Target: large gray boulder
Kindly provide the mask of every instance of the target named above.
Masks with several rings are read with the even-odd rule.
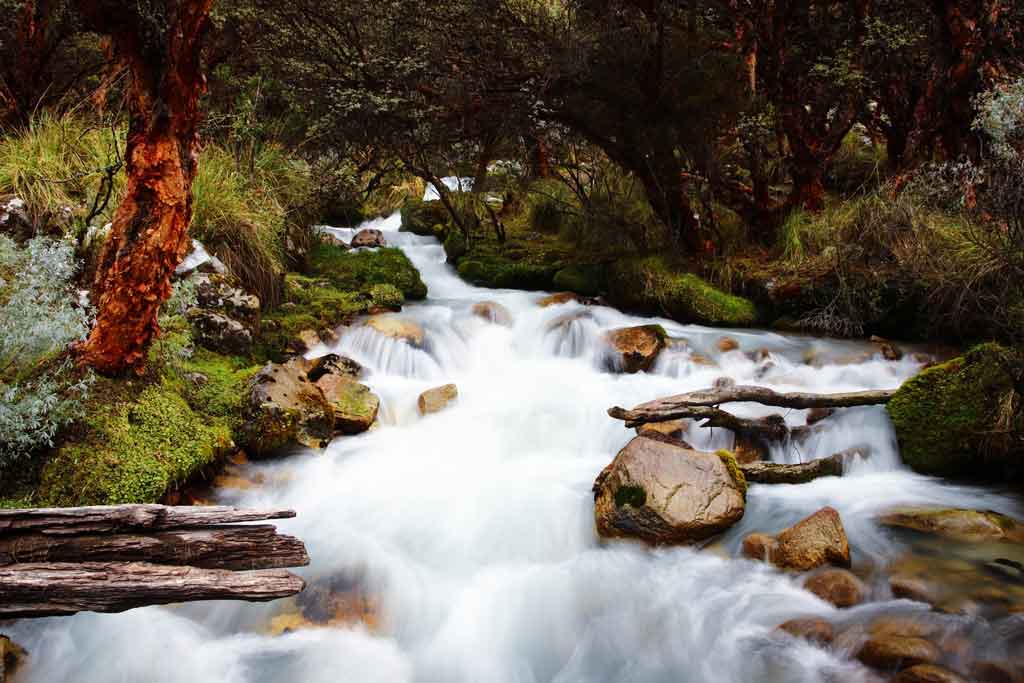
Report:
[[[187,311],[186,316],[193,328],[195,341],[201,346],[220,353],[246,355],[252,350],[253,341],[259,334],[261,323],[261,310],[259,298],[242,290],[236,278],[228,274],[196,272],[189,279],[195,285],[196,306]]]
[[[735,464],[718,454],[695,451],[673,440],[650,432],[634,437],[595,481],[595,517],[598,531],[602,536],[638,538],[653,544],[690,544],[705,540],[728,529],[742,518],[745,508],[745,482]]]

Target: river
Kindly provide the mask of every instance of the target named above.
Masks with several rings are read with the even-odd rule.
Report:
[[[250,490],[222,490],[218,502],[257,507],[292,507],[299,515],[279,526],[306,541],[313,563],[300,572],[314,585],[349,585],[368,597],[370,622],[268,634],[285,606],[212,603],[23,622],[9,631],[33,655],[22,679],[34,683],[183,682],[265,683],[276,682],[620,682],[869,681],[871,674],[845,654],[779,636],[774,627],[795,616],[820,615],[841,623],[881,609],[920,610],[908,601],[879,602],[840,612],[801,589],[798,578],[737,557],[741,539],[752,530],[776,532],[827,504],[841,513],[857,564],[883,566],[902,552],[903,542],[874,523],[877,513],[894,505],[925,504],[991,509],[1021,517],[1019,502],[994,490],[959,486],[914,474],[901,465],[891,425],[882,408],[847,409],[805,448],[777,448],[771,458],[789,463],[828,455],[853,446],[867,446],[872,453],[844,476],[797,486],[751,486],[745,519],[708,549],[650,549],[628,542],[602,543],[594,532],[592,486],[595,478],[633,434],[605,410],[709,386],[719,377],[784,390],[826,392],[894,388],[921,368],[911,353],[898,362],[885,361],[868,343],[828,340],[762,331],[710,329],[570,303],[541,309],[538,293],[480,289],[465,284],[453,273],[437,240],[399,232],[398,214],[369,223],[410,257],[429,287],[429,299],[402,312],[427,332],[422,350],[362,328],[349,328],[329,351],[351,356],[369,369],[365,381],[383,400],[379,426],[362,436],[337,438],[323,453],[306,452],[251,466],[263,484]],[[651,322],[689,343],[664,353],[650,374],[620,375],[604,371],[601,335],[609,329]],[[459,401],[441,413],[421,419],[415,401],[423,390],[450,382],[459,386]],[[490,323],[470,313],[473,303],[495,301],[512,313],[511,326]],[[728,433],[693,429],[686,439],[700,449],[731,446]],[[750,417],[772,412],[757,405],[736,405],[735,411]],[[740,349],[721,353],[716,344],[725,334],[739,342]],[[789,411],[786,421],[803,425],[804,411]]]

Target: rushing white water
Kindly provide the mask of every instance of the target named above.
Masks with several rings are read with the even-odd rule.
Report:
[[[1013,499],[916,475],[901,467],[891,426],[881,408],[847,409],[803,450],[779,449],[771,455],[778,461],[799,461],[866,444],[872,455],[846,475],[797,486],[751,486],[745,518],[711,549],[650,549],[624,542],[602,544],[595,535],[591,486],[596,476],[633,434],[605,415],[608,408],[709,386],[719,376],[781,390],[836,391],[895,387],[919,369],[912,359],[888,363],[863,344],[742,330],[718,330],[658,320],[672,337],[687,340],[666,353],[651,374],[621,375],[605,372],[601,335],[611,328],[652,322],[603,307],[536,306],[540,294],[479,289],[464,284],[444,262],[444,251],[435,240],[398,232],[398,215],[369,223],[408,254],[429,286],[429,299],[402,312],[426,330],[422,350],[361,327],[344,330],[336,347],[317,349],[350,356],[369,368],[365,381],[384,401],[380,426],[365,435],[336,439],[324,453],[307,452],[258,466],[268,482],[256,490],[222,492],[222,501],[246,506],[287,506],[299,516],[279,526],[305,540],[313,561],[302,573],[313,584],[332,576],[358,582],[378,602],[380,624],[372,633],[361,626],[307,629],[271,637],[266,626],[282,606],[217,603],[18,623],[11,634],[33,654],[25,678],[33,682],[223,681],[227,683],[374,681],[402,682],[801,681],[867,680],[861,666],[840,654],[779,636],[774,627],[802,614],[848,618],[800,588],[798,579],[755,562],[733,559],[742,536],[754,530],[775,532],[828,503],[840,511],[858,561],[887,559],[894,554],[893,539],[872,521],[878,511],[899,504],[941,504],[1021,513]],[[420,391],[451,381],[459,385],[458,403],[438,414],[421,419],[414,406]],[[510,327],[484,321],[469,310],[480,301],[497,301],[513,315]],[[692,428],[686,438],[698,448],[729,447],[729,435]],[[726,333],[740,343],[740,350],[720,354],[715,342]],[[750,417],[771,412],[758,405],[737,405],[734,410]],[[802,425],[805,413],[791,410],[786,421]]]

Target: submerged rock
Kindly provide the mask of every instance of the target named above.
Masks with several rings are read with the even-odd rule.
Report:
[[[719,455],[691,450],[673,441],[647,433],[634,438],[601,473],[594,484],[597,531],[604,537],[627,537],[638,538],[653,544],[689,544],[704,540],[726,530],[742,518],[745,507],[745,482],[736,481],[735,474]]]
[[[334,419],[334,427],[337,432],[348,435],[355,435],[369,430],[376,420],[380,405],[380,399],[366,386],[345,375],[335,374],[325,374],[317,380],[315,386],[320,389],[333,411]]]
[[[781,568],[805,571],[828,565],[848,567],[852,564],[848,542],[838,511],[830,507],[825,507],[775,536],[759,533],[748,535],[743,541],[743,555],[749,558],[767,561]]]
[[[911,508],[900,508],[891,511],[882,516],[878,521],[884,526],[905,528],[925,533],[930,533],[960,541],[973,542],[1000,541],[1019,543],[1024,543],[1024,524],[1004,515],[994,512],[957,509]]]
[[[504,326],[511,326],[513,322],[513,318],[509,310],[504,306],[492,301],[485,301],[473,305],[471,309],[472,314],[492,323]]]
[[[804,582],[805,589],[827,602],[839,608],[847,608],[860,604],[864,600],[867,590],[863,583],[852,573],[843,569],[826,569],[813,575]]]
[[[296,365],[282,365],[270,363],[254,377],[244,411],[244,420],[241,430],[245,447],[252,455],[268,455],[293,442],[312,448],[321,448],[327,445],[334,433],[334,411],[319,388],[310,382],[304,371]]]
[[[381,230],[367,228],[360,231],[354,235],[349,246],[354,249],[359,248],[378,248],[387,246],[383,234]]]
[[[967,683],[967,680],[955,673],[949,670],[939,666],[931,664],[921,664],[903,670],[896,676],[895,683]]]
[[[793,619],[782,624],[777,628],[791,635],[820,645],[828,645],[834,640],[835,634],[833,626],[827,621],[821,618],[813,617]]]
[[[941,654],[937,646],[921,637],[892,635],[873,635],[865,642],[856,655],[860,661],[870,666],[884,670],[899,670],[925,664],[934,664],[940,660]]]
[[[580,302],[580,297],[576,293],[567,291],[552,294],[540,299],[537,303],[537,305],[543,308],[573,302]]]
[[[418,409],[421,416],[424,416],[442,411],[458,398],[458,390],[456,384],[448,384],[443,386],[431,389],[422,393],[418,399]]]
[[[611,348],[610,369],[631,374],[651,369],[666,344],[667,334],[660,325],[646,325],[612,330],[605,335],[605,340]]]
[[[398,340],[402,340],[417,348],[422,347],[424,340],[424,329],[417,323],[409,319],[395,316],[375,316],[366,321],[366,326],[385,336]]]

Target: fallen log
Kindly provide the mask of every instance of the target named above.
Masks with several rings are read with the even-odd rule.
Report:
[[[769,442],[780,442],[792,438],[802,438],[813,432],[816,428],[809,426],[788,426],[781,415],[771,415],[760,418],[742,418],[715,407],[698,406],[674,411],[672,418],[660,419],[637,418],[634,411],[628,411],[619,407],[614,407],[608,410],[608,414],[615,419],[624,420],[627,427],[638,427],[647,424],[679,419],[691,419],[704,421],[700,426],[704,428],[726,428],[739,435],[746,435],[762,439]]]
[[[170,565],[185,565],[210,569],[252,570],[304,566],[309,564],[309,557],[302,542],[297,538],[278,534],[272,525],[244,525],[165,531],[147,534],[135,533],[68,535],[50,535],[38,532],[6,536],[0,533],[0,566],[22,563],[110,562],[146,562]]]
[[[262,602],[295,595],[303,589],[305,583],[298,576],[282,570],[265,570],[249,572],[156,565],[148,563],[61,563],[53,564],[29,563],[0,568],[0,619],[70,615],[82,611],[112,613],[143,606],[207,600],[237,600]]]
[[[842,476],[847,462],[854,457],[866,457],[868,450],[864,447],[845,450],[827,457],[798,464],[783,464],[768,462],[757,462],[738,465],[749,483],[776,484],[803,484],[818,478],[830,476]]]
[[[295,517],[295,511],[282,509],[267,511],[244,510],[222,506],[206,506],[118,505],[69,508],[55,508],[0,510],[0,536],[11,532],[32,531],[50,535],[63,534],[78,534],[90,532],[114,532],[136,530],[164,530],[190,528]]]
[[[720,421],[726,421],[714,407],[725,403],[744,402],[753,402],[769,406],[796,409],[850,407],[884,404],[890,401],[896,390],[882,390],[829,394],[819,394],[795,392],[779,393],[767,388],[754,386],[728,386],[718,389],[696,391],[643,403],[629,410],[617,406],[608,411],[611,416],[627,422],[627,426],[635,426],[646,423],[666,421],[683,418],[705,419],[712,417]],[[723,413],[733,419],[738,419],[727,413]],[[708,408],[711,412],[703,413]]]

